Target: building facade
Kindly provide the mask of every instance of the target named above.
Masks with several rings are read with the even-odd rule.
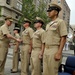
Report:
[[[73,26],[69,26],[69,28],[68,39],[71,43],[73,39],[73,37],[74,31],[72,27]]]
[[[75,25],[73,25],[75,24],[71,25],[73,29],[74,32],[75,30]]]
[[[73,30],[73,36],[75,36],[75,25],[71,25],[71,26]]]
[[[18,21],[22,15],[22,0],[0,0],[0,24],[2,25],[3,22],[5,17],[7,16],[11,16],[13,19],[14,20],[11,27],[10,28],[12,33],[14,27],[17,27],[18,25]]]
[[[74,30],[75,32],[75,25],[70,25],[69,29],[68,40],[70,44],[70,49],[73,50],[74,50],[74,46],[73,39],[75,34]]]
[[[67,0],[34,0],[34,3],[36,6],[37,9],[38,7],[41,2],[41,1],[47,5],[45,9],[47,10],[47,7],[49,3],[55,3],[59,5],[59,7],[60,5],[62,9],[59,15],[60,18],[64,20],[68,28],[68,32],[69,32],[69,28],[70,16],[70,9],[66,1]]]
[[[43,5],[43,2],[46,6],[45,8],[47,11],[47,6],[49,2],[50,4],[50,0],[33,0],[33,2],[35,6],[35,7],[37,11],[39,6],[42,2]]]

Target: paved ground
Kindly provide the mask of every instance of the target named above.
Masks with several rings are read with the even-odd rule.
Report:
[[[9,53],[8,54],[6,63],[5,68],[5,75],[20,75],[20,64],[22,63],[19,63],[19,72],[14,74],[15,73],[11,73],[10,70],[12,67],[12,55],[13,49],[9,49]],[[66,60],[67,56],[74,55],[74,54],[73,50],[69,50],[67,51],[63,51],[63,56],[62,63],[64,64]]]
[[[13,49],[12,48],[10,49],[9,50],[6,63],[5,66],[5,75],[20,75],[20,62],[19,65],[19,72],[17,73],[11,73],[11,71],[10,71],[12,67],[12,57]]]
[[[11,73],[10,69],[12,68],[12,59],[8,58],[7,59],[5,69],[5,75],[20,75],[20,65],[19,68],[19,72],[14,74],[15,73]]]

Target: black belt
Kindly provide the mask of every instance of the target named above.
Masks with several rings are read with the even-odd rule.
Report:
[[[58,47],[58,45],[45,45],[45,48],[49,48]]]
[[[29,45],[31,44],[25,43],[20,44],[23,45]]]

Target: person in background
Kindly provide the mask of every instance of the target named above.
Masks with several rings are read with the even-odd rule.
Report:
[[[9,26],[11,26],[13,21],[12,17],[6,17],[5,20],[4,26],[3,24],[0,28],[0,75],[4,75],[4,69],[7,56],[9,43],[10,41],[10,39],[12,39],[18,42],[22,42],[21,41],[20,39],[17,39],[11,35],[9,30]]]
[[[14,40],[13,45],[14,46],[13,53],[13,57],[12,66],[11,73],[15,73],[18,72],[19,60],[19,55],[20,57],[19,52],[20,54],[19,42],[18,42]],[[16,27],[15,27],[13,31],[14,33],[14,35],[16,39],[20,39],[20,33],[19,35],[20,31],[20,28]]]

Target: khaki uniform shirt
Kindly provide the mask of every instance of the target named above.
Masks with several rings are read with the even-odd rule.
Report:
[[[6,34],[10,34],[10,32],[8,26],[5,24],[1,26],[0,29],[0,40],[4,42],[5,43],[9,43],[10,40],[6,37]]]
[[[36,48],[41,47],[42,43],[44,43],[44,33],[45,33],[44,29],[40,28],[42,29],[37,30],[34,32],[32,42],[33,48]]]
[[[29,27],[23,31],[22,34],[22,39],[24,44],[30,44],[32,37],[33,33],[33,29]]]
[[[61,37],[67,35],[67,27],[64,21],[58,18],[56,20],[51,22],[48,24],[47,23],[46,30],[46,35],[45,33],[46,36],[45,41],[44,41],[46,45],[59,45],[60,43],[60,41]]]
[[[18,39],[20,39],[20,36],[18,32],[16,35],[15,33],[15,38]],[[16,41],[14,39],[14,44],[16,44]]]

